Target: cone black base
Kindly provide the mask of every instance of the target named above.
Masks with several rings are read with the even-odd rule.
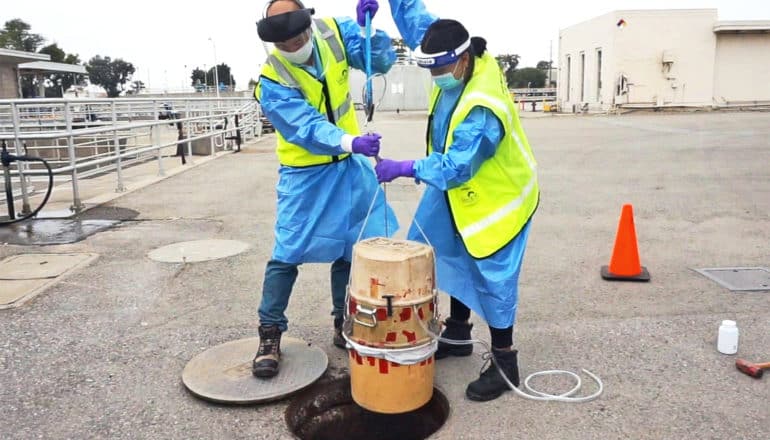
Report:
[[[650,275],[646,267],[642,266],[640,274],[635,276],[625,276],[613,274],[609,272],[609,266],[602,266],[600,271],[603,279],[611,281],[626,281],[647,282],[651,279]]]

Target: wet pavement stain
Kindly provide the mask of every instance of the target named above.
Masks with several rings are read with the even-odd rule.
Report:
[[[57,219],[48,219],[44,220],[31,220],[6,226],[0,228],[0,243],[16,245],[47,245],[76,243],[92,235],[118,225],[121,221],[115,220],[87,220]]]
[[[0,225],[0,244],[23,245],[46,245],[69,244],[79,242],[92,235],[109,229],[123,222],[132,220],[139,216],[139,212],[130,209],[113,206],[99,206],[87,210],[73,217],[65,218],[39,218],[9,225]]]

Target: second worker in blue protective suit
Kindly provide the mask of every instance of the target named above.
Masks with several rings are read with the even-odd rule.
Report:
[[[383,160],[375,167],[379,180],[384,183],[399,177],[413,177],[428,185],[419,204],[408,238],[429,243],[434,247],[437,260],[437,280],[440,288],[451,296],[450,313],[442,338],[460,341],[469,340],[471,335],[470,314],[472,310],[485,320],[490,330],[494,363],[466,388],[466,396],[473,400],[490,400],[496,398],[509,388],[498,373],[498,365],[515,386],[519,385],[517,351],[512,349],[512,334],[518,300],[518,280],[531,222],[538,200],[536,165],[502,74],[494,58],[486,52],[486,41],[480,38],[471,38],[463,25],[454,20],[439,19],[427,11],[421,0],[389,0],[394,20],[407,45],[416,51],[418,65],[429,68],[435,84],[428,123],[428,157],[412,161]],[[435,358],[471,355],[472,344],[454,345],[441,342]]]
[[[264,18],[257,23],[260,39],[275,44],[275,50],[268,56],[255,91],[264,113],[276,129],[277,153],[280,162],[274,251],[266,267],[259,316],[260,347],[253,361],[253,375],[263,378],[274,377],[279,371],[281,333],[286,331],[288,323],[285,313],[300,263],[330,262],[335,346],[346,348],[341,332],[346,286],[349,279],[352,248],[359,237],[388,236],[398,229],[397,221],[379,188],[369,157],[379,154],[380,138],[378,134],[360,135],[349,86],[349,68],[364,69],[364,37],[361,30],[367,12],[373,17],[378,8],[377,0],[358,0],[357,22],[347,18],[311,19],[314,10],[305,8],[299,0],[273,0],[268,3]],[[378,30],[372,39],[372,68],[377,73],[386,73],[395,61],[395,53],[386,34]],[[307,304],[308,308],[317,309],[317,304]]]

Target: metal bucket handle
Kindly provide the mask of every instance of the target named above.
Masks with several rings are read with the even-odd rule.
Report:
[[[354,316],[354,322],[362,326],[370,328],[375,328],[377,325],[377,320],[376,316],[377,310],[376,308],[370,309],[365,308],[360,304],[356,304],[356,313]],[[366,315],[370,320],[369,322],[360,320],[358,315]]]

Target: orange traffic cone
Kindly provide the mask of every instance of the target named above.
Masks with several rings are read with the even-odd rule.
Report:
[[[626,203],[623,207],[612,256],[609,266],[601,266],[601,276],[606,280],[635,281],[650,281],[650,275],[646,268],[641,266],[638,252],[636,235],[633,217],[633,210],[632,205]]]

